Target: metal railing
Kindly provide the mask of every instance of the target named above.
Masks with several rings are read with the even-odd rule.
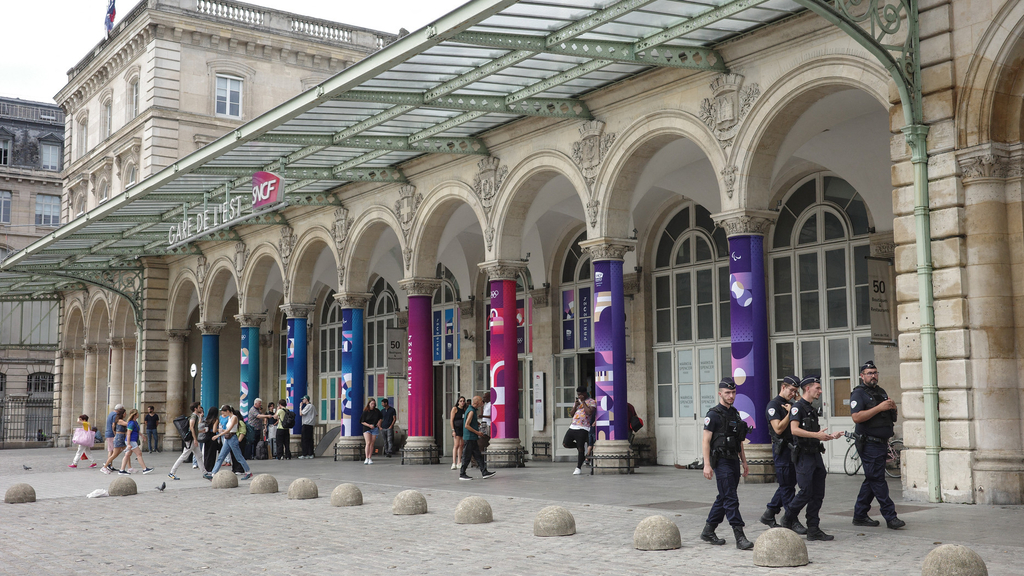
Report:
[[[0,101],[0,117],[25,120],[62,126],[64,125],[64,113],[61,109],[33,105],[16,103],[5,101]]]
[[[7,448],[12,444],[23,445],[27,442],[47,442],[53,439],[55,423],[54,409],[55,399],[50,396],[13,396],[0,399],[0,448]]]
[[[263,25],[266,13],[252,6],[240,5],[228,2],[217,0],[197,0],[196,12],[252,25]]]

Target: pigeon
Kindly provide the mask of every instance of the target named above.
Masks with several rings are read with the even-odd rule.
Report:
[[[33,468],[23,464],[23,469],[27,471],[32,469]]]
[[[164,481],[162,484],[156,487],[157,490],[162,492],[163,491],[164,491],[166,487],[166,483]]]

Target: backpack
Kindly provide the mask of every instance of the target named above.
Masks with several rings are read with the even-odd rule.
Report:
[[[243,421],[239,419],[237,428],[236,435],[240,440],[245,438],[247,431],[247,426]]]
[[[286,409],[284,411],[283,426],[289,430],[293,428],[295,424],[295,416],[293,411]]]
[[[644,422],[637,414],[632,404],[627,403],[628,414],[628,424],[631,431],[635,433],[642,429]]]
[[[192,441],[192,434],[188,422],[190,417],[186,415],[182,415],[173,420],[173,425],[178,432],[183,442],[187,444]]]
[[[255,451],[255,459],[260,460],[268,460],[268,452],[267,443],[265,440],[261,440],[256,444]]]

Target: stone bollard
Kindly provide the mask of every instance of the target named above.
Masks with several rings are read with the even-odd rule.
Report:
[[[34,502],[36,501],[36,495],[33,487],[26,483],[19,483],[12,486],[6,491],[4,502],[10,504]]]
[[[678,526],[665,516],[655,515],[646,518],[640,522],[635,530],[633,538],[635,548],[639,550],[669,550],[681,548],[681,536]]]
[[[924,560],[922,568],[922,576],[988,576],[986,564],[980,556],[970,548],[962,545],[945,544],[938,547],[928,553]]]
[[[353,484],[341,484],[332,491],[331,498],[331,505],[336,507],[355,506],[359,506],[363,504],[363,497],[360,489]]]
[[[565,508],[558,506],[549,506],[544,508],[537,514],[534,524],[534,532],[535,536],[545,537],[552,536],[565,536],[572,535],[576,533],[575,521],[573,515]]]
[[[120,476],[113,479],[108,488],[108,494],[111,496],[128,496],[137,494],[137,487],[136,483],[132,478],[125,476]]]
[[[457,506],[455,513],[455,522],[458,524],[476,524],[489,523],[493,521],[493,517],[492,510],[488,502],[484,498],[477,496],[471,496],[462,500]]]
[[[755,566],[772,567],[794,567],[807,565],[809,562],[806,544],[802,538],[791,530],[785,528],[778,527],[770,529],[763,533],[756,539],[753,550],[753,562]]]
[[[234,473],[228,469],[217,471],[212,480],[212,488],[218,489],[238,488],[238,480]]]
[[[424,496],[420,492],[413,490],[405,490],[397,495],[393,501],[392,510],[394,515],[410,515],[423,514],[427,513],[427,502]]]
[[[318,488],[316,484],[313,480],[306,478],[299,478],[292,482],[288,489],[288,499],[295,499],[299,500],[306,499],[314,499],[318,498]]]
[[[269,474],[261,474],[254,477],[250,484],[250,494],[266,494],[277,493],[279,490],[279,485],[277,479],[273,476]]]

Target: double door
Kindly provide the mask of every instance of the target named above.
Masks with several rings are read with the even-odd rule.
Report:
[[[576,400],[576,389],[580,386],[586,386],[592,398],[594,396],[595,368],[595,353],[577,353],[573,352],[556,356],[553,364],[555,368],[554,396],[552,406],[553,435],[552,440],[553,459],[564,461],[575,461],[577,454],[576,449],[567,449],[562,446],[562,440],[572,421],[572,409]]]
[[[658,463],[665,465],[677,464],[686,465],[702,457],[703,417],[718,401],[717,384],[722,376],[729,373],[731,364],[730,349],[728,345],[710,345],[685,346],[655,350],[656,388],[656,406],[655,433],[658,439]]]

